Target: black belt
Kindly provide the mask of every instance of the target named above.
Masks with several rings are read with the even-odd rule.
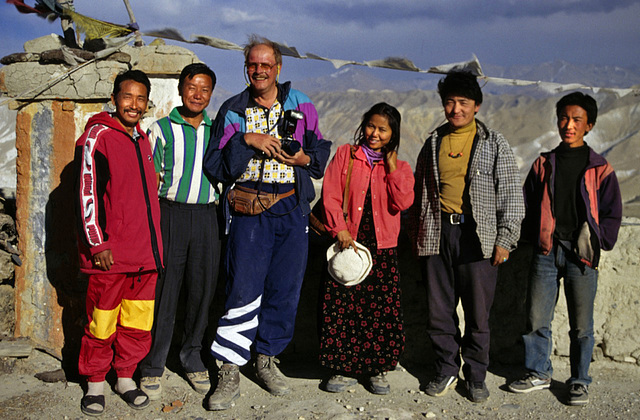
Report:
[[[160,203],[172,207],[184,209],[193,209],[191,210],[200,209],[208,209],[216,206],[216,202],[206,203],[186,203],[178,202],[164,198],[163,196],[159,198]]]
[[[466,222],[470,221],[470,217],[468,215],[462,214],[454,214],[442,212],[442,219],[448,222],[452,225],[456,225],[465,223]]]

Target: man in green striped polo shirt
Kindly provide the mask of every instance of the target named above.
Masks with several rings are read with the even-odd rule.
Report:
[[[205,395],[210,389],[208,370],[201,356],[202,342],[208,323],[209,311],[216,285],[220,252],[220,243],[216,210],[217,193],[214,187],[203,173],[202,166],[203,156],[209,141],[212,123],[205,110],[209,103],[216,80],[215,73],[204,64],[198,63],[186,66],[180,75],[178,88],[183,104],[173,109],[169,115],[153,123],[148,133],[153,151],[155,168],[158,178],[158,195],[160,200],[162,232],[166,275],[157,282],[152,346],[148,355],[140,364],[142,377],[141,386],[151,400],[159,400],[162,390],[161,380],[172,339],[176,314],[181,288],[184,282],[186,300],[183,336],[179,356],[185,375],[195,391]]]

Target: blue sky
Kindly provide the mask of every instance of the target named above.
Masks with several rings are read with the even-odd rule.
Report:
[[[640,68],[640,1],[618,0],[415,0],[378,1],[374,0],[247,0],[243,1],[183,0],[129,0],[142,32],[170,27],[179,30],[186,39],[195,34],[220,38],[239,44],[245,43],[248,34],[255,33],[295,47],[302,53],[308,52],[331,58],[361,61],[396,56],[408,58],[421,68],[467,60],[475,53],[481,63],[502,66],[535,64],[563,59],[574,64],[590,64]],[[0,7],[0,56],[23,51],[23,43],[27,40],[52,33],[61,34],[59,21],[51,23],[34,15],[20,15],[12,5],[1,2]],[[241,52],[216,50],[210,47],[170,42],[190,48],[217,73],[220,87],[234,92],[244,88]],[[123,1],[115,0],[75,0],[76,11],[98,19],[124,24],[129,21]],[[331,74],[336,70],[330,63],[311,60],[298,60],[285,57],[281,79],[297,80]],[[26,4],[33,5],[35,0],[26,0]]]

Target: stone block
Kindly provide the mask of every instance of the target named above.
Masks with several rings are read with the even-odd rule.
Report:
[[[36,62],[40,60],[40,54],[34,53],[14,53],[3,57],[0,60],[0,64],[7,65],[19,62]]]
[[[3,283],[13,278],[15,269],[11,256],[11,254],[3,250],[0,250],[0,283]]]
[[[10,285],[4,285],[0,285],[0,312],[2,315],[0,318],[0,336],[12,336],[15,329],[15,293],[14,288]]]
[[[43,65],[35,62],[17,63],[1,68],[4,74],[5,88],[8,96],[13,97],[27,98],[34,97],[38,100],[57,99],[63,98],[67,100],[80,100],[95,99],[104,100],[110,98],[113,86],[113,81],[117,74],[129,68],[127,64],[115,61],[111,61],[107,64],[100,62],[94,62],[76,71],[70,71],[71,67],[61,64],[55,64]],[[58,82],[49,86],[53,80],[60,78]]]
[[[41,53],[48,50],[52,50],[61,48],[64,44],[63,38],[58,35],[52,33],[52,34],[44,36],[25,42],[24,47],[24,51],[28,53]]]
[[[121,51],[130,55],[132,59],[131,64],[134,69],[138,69],[143,71],[150,75],[156,74],[179,75],[182,70],[186,65],[198,62],[201,62],[193,52],[183,47],[163,45],[158,46],[134,47],[128,45],[123,47]]]

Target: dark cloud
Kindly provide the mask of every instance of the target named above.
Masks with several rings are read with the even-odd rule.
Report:
[[[302,13],[314,16],[320,20],[327,19],[346,22],[356,22],[363,25],[376,24],[397,20],[408,20],[419,19],[443,21],[454,23],[459,23],[463,21],[467,23],[505,18],[547,17],[560,13],[578,14],[593,13],[606,13],[638,3],[637,0],[497,0],[482,2],[475,0],[459,0],[454,2],[441,0],[377,1],[358,0],[352,1],[345,0],[340,2],[326,1],[297,2],[292,7],[299,9]]]

